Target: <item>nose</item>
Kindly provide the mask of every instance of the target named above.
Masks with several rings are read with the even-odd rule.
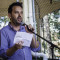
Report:
[[[21,13],[19,13],[19,17],[21,17]]]

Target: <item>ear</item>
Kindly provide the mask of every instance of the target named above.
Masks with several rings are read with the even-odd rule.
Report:
[[[9,13],[8,12],[8,17],[11,18],[11,14]]]

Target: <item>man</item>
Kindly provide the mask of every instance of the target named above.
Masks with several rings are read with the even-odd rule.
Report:
[[[14,42],[14,38],[17,31],[24,32],[32,33],[30,32],[29,32],[26,26],[22,26],[21,23],[23,19],[22,20],[23,16],[23,10],[22,3],[16,2],[15,2],[11,4],[8,9],[8,15],[10,19],[10,23],[5,27],[1,29],[1,39],[0,37],[1,42],[0,53],[1,57],[6,58],[8,60],[32,60],[31,50],[36,51],[40,50],[39,49],[39,44],[37,40],[35,40],[34,35],[32,39],[31,46],[30,47],[24,46],[23,48],[22,44],[25,42],[21,41],[15,44],[12,42]],[[27,27],[30,29],[32,29],[32,26],[30,25]],[[28,36],[27,35],[27,37],[28,37]]]

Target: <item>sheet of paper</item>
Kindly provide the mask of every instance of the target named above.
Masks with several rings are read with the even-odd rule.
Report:
[[[32,40],[33,34],[32,34],[25,32],[17,32],[14,39],[14,43],[18,43],[19,41],[23,41],[23,43],[24,41],[23,46],[28,46],[29,48]]]

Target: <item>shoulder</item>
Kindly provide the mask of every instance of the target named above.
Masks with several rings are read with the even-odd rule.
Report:
[[[1,32],[5,32],[9,29],[8,25],[4,27],[0,30]]]
[[[4,30],[8,28],[8,24],[7,26],[5,26],[0,30]]]

